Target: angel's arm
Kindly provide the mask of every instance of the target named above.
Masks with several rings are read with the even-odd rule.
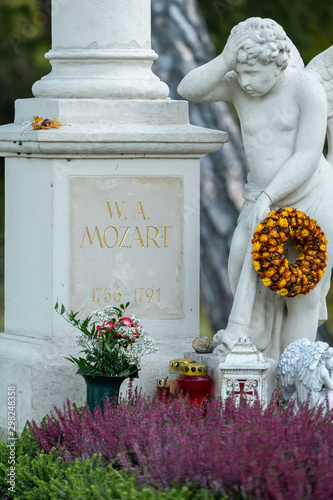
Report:
[[[186,99],[201,102],[228,101],[232,101],[235,92],[238,86],[237,78],[234,71],[237,61],[237,55],[247,36],[245,33],[232,33],[229,37],[226,45],[222,53],[214,59],[208,63],[195,69],[186,75],[179,85],[177,90],[180,95]]]
[[[326,369],[326,371],[323,375],[323,385],[327,388],[325,389],[332,390],[333,388],[333,382],[330,377],[329,373]]]

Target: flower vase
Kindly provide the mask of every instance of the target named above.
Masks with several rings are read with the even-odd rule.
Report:
[[[107,396],[110,400],[117,404],[120,391],[120,387],[122,383],[127,377],[121,376],[98,375],[94,375],[82,374],[83,377],[86,383],[87,393],[87,403],[91,411],[93,414],[96,407],[100,406],[102,410],[102,415],[104,412],[104,401]]]

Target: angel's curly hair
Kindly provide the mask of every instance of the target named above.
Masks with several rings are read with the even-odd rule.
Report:
[[[258,60],[264,64],[267,65],[274,61],[279,67],[286,68],[288,64],[290,55],[290,49],[286,34],[282,27],[274,21],[270,19],[264,19],[257,17],[252,17],[236,25],[231,31],[231,35],[244,31],[248,33],[248,38],[239,51],[237,57],[238,63],[245,63],[253,66]]]
[[[327,359],[331,358],[333,355],[333,348],[331,347],[330,347],[322,354],[321,359],[322,363],[325,363]]]

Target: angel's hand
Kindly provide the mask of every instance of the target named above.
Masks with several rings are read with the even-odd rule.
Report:
[[[250,214],[249,213],[247,224],[252,235],[256,228],[262,221],[270,212],[271,208],[270,209],[271,200],[264,190],[262,191],[259,196]]]
[[[333,390],[333,384],[332,375],[332,371],[328,371],[327,367],[323,369],[323,374],[322,376],[324,384],[327,390]]]
[[[245,32],[231,32],[222,53],[224,60],[229,70],[230,71],[235,69],[237,62],[237,56],[239,51],[242,47],[248,38],[248,34]]]

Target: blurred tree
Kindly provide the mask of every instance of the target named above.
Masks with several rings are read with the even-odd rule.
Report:
[[[0,52],[1,56],[0,75],[0,124],[12,122],[14,117],[14,101],[18,98],[32,97],[31,86],[36,80],[50,71],[50,65],[43,55],[50,49],[50,36],[48,30],[50,19],[49,6],[44,2],[39,5],[38,0],[1,0],[0,5]]]
[[[315,0],[278,0],[274,2],[264,2],[260,0],[213,0],[208,2],[204,0],[198,0],[202,12],[205,18],[210,34],[218,52],[221,52],[233,26],[249,17],[265,17],[272,18],[283,27],[300,52],[303,59],[306,64],[316,55],[333,44],[332,28],[333,24],[333,2],[319,2]]]

